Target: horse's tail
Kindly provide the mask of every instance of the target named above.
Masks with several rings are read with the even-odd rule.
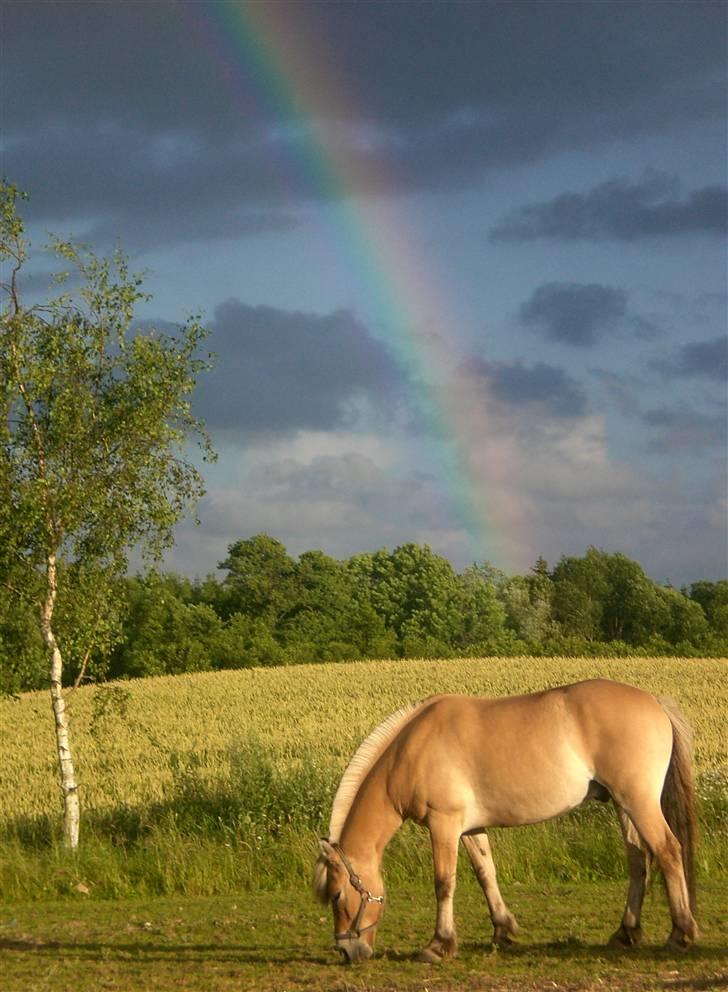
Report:
[[[660,702],[671,722],[673,733],[673,743],[671,759],[667,771],[661,798],[662,810],[670,828],[681,845],[683,869],[687,885],[691,910],[695,912],[696,898],[694,857],[697,839],[697,809],[692,760],[693,756],[693,733],[688,721],[675,702],[661,697]]]

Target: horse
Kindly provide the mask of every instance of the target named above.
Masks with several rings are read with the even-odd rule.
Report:
[[[362,742],[343,774],[333,801],[328,837],[321,840],[313,878],[314,892],[322,903],[332,905],[335,945],[349,964],[371,957],[385,898],[381,867],[385,846],[407,818],[427,828],[431,838],[437,910],[434,935],[417,957],[433,964],[456,954],[457,942],[453,913],[458,845],[462,840],[488,904],[495,946],[507,947],[518,928],[500,893],[486,829],[538,823],[570,811],[588,799],[615,802],[627,855],[629,886],[621,924],[609,940],[612,945],[631,947],[641,939],[640,916],[650,862],[655,858],[664,876],[672,922],[669,944],[685,950],[699,936],[695,915],[694,849],[696,834],[696,804],[692,768],[692,735],[689,725],[675,703],[632,686],[604,679],[593,679],[529,694],[493,698],[440,694],[403,708],[389,716]]]

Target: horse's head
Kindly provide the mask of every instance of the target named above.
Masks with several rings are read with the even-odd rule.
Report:
[[[333,914],[336,946],[349,964],[365,960],[372,956],[376,935],[376,928],[381,915],[384,899],[383,894],[374,894],[366,887],[339,846],[326,840],[320,840],[320,857],[316,863],[313,882],[316,895],[324,904],[331,903]],[[377,876],[377,883],[381,889],[381,881]]]

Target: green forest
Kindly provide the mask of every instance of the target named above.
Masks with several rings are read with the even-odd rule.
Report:
[[[590,547],[582,557],[564,557],[552,568],[540,557],[527,575],[508,576],[485,561],[459,571],[425,545],[409,544],[337,560],[317,549],[292,557],[281,542],[264,533],[232,543],[219,567],[221,574],[193,580],[167,571],[118,579],[110,596],[100,603],[93,593],[58,602],[58,632],[66,646],[65,684],[209,670],[374,658],[450,657],[496,655],[633,655],[728,656],[728,580],[699,581],[684,589],[657,584],[630,557]],[[0,583],[0,691],[13,694],[47,685],[47,657],[32,604],[23,605]]]

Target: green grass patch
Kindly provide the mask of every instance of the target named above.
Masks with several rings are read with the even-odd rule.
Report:
[[[431,886],[409,884],[392,888],[377,940],[377,956],[365,965],[349,968],[341,964],[333,948],[331,917],[303,890],[249,893],[216,897],[97,900],[78,893],[74,899],[5,904],[0,911],[0,970],[3,992],[45,992],[49,988],[79,992],[161,990],[168,992],[373,992],[494,992],[562,988],[580,990],[725,989],[728,883],[706,881],[700,888],[702,941],[686,954],[667,950],[662,946],[669,930],[668,914],[661,886],[654,887],[645,900],[645,945],[627,953],[604,946],[621,915],[626,885],[614,883],[512,885],[503,893],[523,928],[516,948],[510,953],[493,952],[484,902],[472,878],[462,878],[455,900],[460,949],[457,959],[435,967],[416,963],[412,956],[430,937],[434,921],[434,898]]]
[[[45,817],[15,821],[0,832],[0,887],[5,899],[24,900],[72,896],[80,885],[98,899],[172,895],[211,896],[306,887],[317,852],[317,838],[327,832],[329,812],[339,773],[304,749],[285,766],[275,762],[260,740],[250,739],[230,754],[230,772],[224,779],[210,780],[192,752],[183,758],[175,753],[169,758],[175,787],[170,801],[84,813],[80,850],[72,855],[62,846],[60,821]],[[490,831],[499,878],[506,883],[582,882],[620,880],[626,876],[624,847],[613,806],[592,802],[557,820],[532,826]],[[698,878],[728,877],[728,806],[724,779],[712,775],[701,782],[702,835],[697,857]],[[429,836],[408,822],[392,841],[385,854],[385,875],[393,885],[415,880],[429,884],[432,872]]]

